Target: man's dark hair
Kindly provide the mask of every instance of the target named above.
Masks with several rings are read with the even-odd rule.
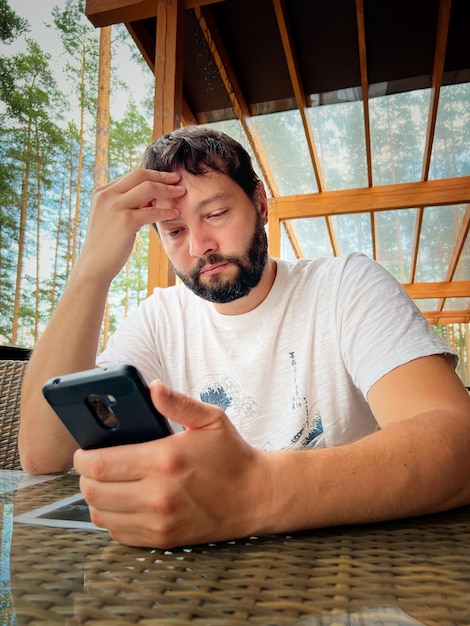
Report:
[[[250,199],[254,202],[257,185],[259,179],[252,166],[250,156],[240,143],[222,132],[211,129],[193,126],[178,129],[155,140],[147,147],[142,160],[142,168],[163,171],[174,171],[179,168],[183,168],[191,174],[197,176],[202,175],[211,170],[228,175],[232,180],[240,186]]]

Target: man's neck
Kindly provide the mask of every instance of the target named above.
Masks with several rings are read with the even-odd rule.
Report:
[[[248,312],[254,309],[264,301],[273,286],[276,275],[277,269],[276,261],[269,256],[261,278],[257,286],[252,289],[248,295],[228,303],[213,305],[217,312],[224,315],[240,315]]]

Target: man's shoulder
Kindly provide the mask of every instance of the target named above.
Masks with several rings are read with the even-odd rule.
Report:
[[[319,278],[325,276],[339,275],[343,273],[347,267],[351,266],[356,267],[361,266],[374,265],[374,261],[362,253],[356,252],[345,255],[334,257],[320,257],[312,259],[300,259],[293,261],[288,261],[280,259],[276,259],[278,266],[278,272],[286,277],[301,276],[315,276]]]

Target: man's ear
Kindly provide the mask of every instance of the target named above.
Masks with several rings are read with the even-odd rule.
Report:
[[[268,202],[266,193],[264,185],[260,179],[257,184],[254,197],[256,206],[260,213],[264,224],[267,224],[268,220]]]

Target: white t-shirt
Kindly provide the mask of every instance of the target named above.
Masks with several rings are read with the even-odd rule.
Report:
[[[434,331],[397,281],[378,264],[360,253],[343,257],[302,260],[295,263],[277,260],[277,275],[270,293],[257,308],[243,315],[229,316],[217,313],[212,304],[196,296],[183,285],[157,290],[129,316],[110,340],[107,348],[97,360],[100,366],[122,363],[136,365],[147,382],[159,377],[168,385],[193,397],[222,407],[243,437],[253,446],[267,450],[339,445],[352,441],[377,430],[377,423],[366,400],[369,389],[380,378],[398,366],[422,356],[443,353],[456,365],[456,355]]]

